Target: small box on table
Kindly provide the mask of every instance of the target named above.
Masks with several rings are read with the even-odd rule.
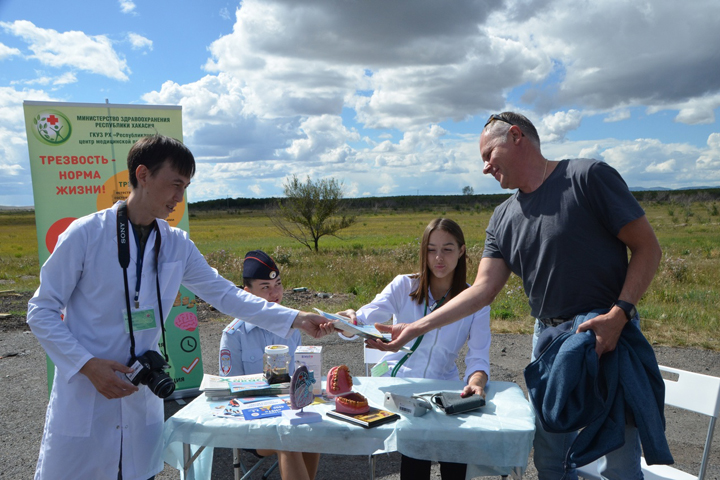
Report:
[[[308,368],[309,371],[313,371],[314,378],[316,381],[313,387],[313,395],[322,395],[322,346],[301,346],[303,345],[297,347],[295,354],[295,368],[304,365]]]

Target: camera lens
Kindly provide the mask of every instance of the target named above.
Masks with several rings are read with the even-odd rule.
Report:
[[[147,384],[149,389],[160,398],[166,398],[174,392],[175,388],[175,382],[166,374],[153,372],[152,377]]]

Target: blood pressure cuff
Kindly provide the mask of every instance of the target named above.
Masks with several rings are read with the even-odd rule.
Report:
[[[468,412],[479,408],[485,406],[485,399],[481,396],[476,394],[463,398],[459,392],[440,392],[435,394],[431,398],[431,402],[446,414],[450,415]]]

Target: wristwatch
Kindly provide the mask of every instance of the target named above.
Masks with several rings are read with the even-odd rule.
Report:
[[[612,306],[617,306],[623,310],[626,316],[628,321],[632,320],[637,314],[636,306],[626,301],[618,300]]]

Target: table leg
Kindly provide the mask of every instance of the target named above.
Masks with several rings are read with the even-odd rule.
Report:
[[[522,480],[522,476],[523,476],[521,467],[513,467],[512,472],[511,470],[510,477],[514,480]],[[508,475],[502,475],[501,478],[505,480],[506,479],[508,478]]]
[[[233,448],[233,460],[234,476],[234,480],[240,480],[243,472],[241,472],[241,468],[240,449],[238,448]]]
[[[205,446],[200,446],[198,450],[193,455],[192,453],[190,444],[184,443],[183,446],[183,470],[184,478],[187,478],[189,471],[193,463],[198,456],[205,448]]]
[[[376,460],[376,456],[371,454],[368,459],[369,461],[369,476],[370,480],[375,480],[375,472]]]

